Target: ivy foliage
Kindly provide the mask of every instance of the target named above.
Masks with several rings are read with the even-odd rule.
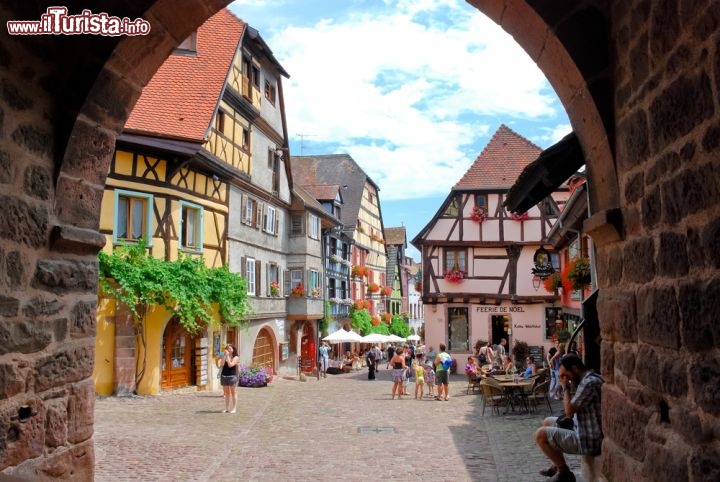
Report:
[[[324,337],[328,335],[328,328],[331,321],[332,321],[331,308],[329,301],[326,300],[324,304],[324,317],[320,320],[319,327],[321,337]]]
[[[367,335],[373,327],[372,324],[372,319],[367,309],[357,309],[351,306],[350,313],[351,323],[351,327],[359,332],[363,336]]]
[[[212,314],[217,304],[222,323],[240,327],[250,310],[247,292],[247,282],[239,274],[230,272],[227,266],[216,268],[208,268],[201,259],[183,255],[176,261],[167,261],[153,257],[142,243],[117,247],[112,254],[99,252],[100,289],[103,294],[114,297],[129,308],[138,320],[142,320],[142,315],[150,305],[163,306],[178,317],[180,324],[190,333],[197,332],[202,326],[214,324]]]
[[[389,331],[394,334],[403,338],[407,338],[411,334],[411,330],[408,324],[404,318],[400,314],[396,314],[392,316],[389,328]]]

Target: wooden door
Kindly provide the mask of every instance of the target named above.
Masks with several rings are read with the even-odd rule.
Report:
[[[194,341],[186,332],[176,319],[173,319],[167,326],[163,335],[161,389],[169,389],[188,386],[193,384],[192,349]]]
[[[314,336],[308,335],[304,335],[301,339],[301,370],[305,373],[311,373],[314,371],[317,361],[317,351]]]
[[[274,362],[275,356],[274,345],[272,337],[269,331],[265,328],[262,328],[258,334],[253,349],[253,356],[252,361],[253,365],[260,365],[269,367],[275,370]]]

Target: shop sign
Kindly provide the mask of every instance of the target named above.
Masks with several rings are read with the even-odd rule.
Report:
[[[555,272],[555,270],[552,265],[550,254],[545,248],[541,247],[535,253],[533,257],[534,265],[531,271],[534,276],[537,276],[543,280],[547,278]]]

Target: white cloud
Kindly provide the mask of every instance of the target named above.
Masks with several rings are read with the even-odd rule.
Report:
[[[445,193],[458,180],[486,143],[489,131],[508,119],[541,119],[557,117],[559,105],[542,73],[508,34],[481,13],[461,0],[383,0],[386,8],[376,2],[358,1],[351,3],[358,9],[351,14],[325,18],[310,25],[290,25],[269,35],[261,33],[291,77],[283,83],[290,138],[300,133],[313,135],[305,140],[305,153],[330,153],[311,151],[312,143],[320,142],[338,145],[355,159],[381,187],[383,199],[405,199]]]

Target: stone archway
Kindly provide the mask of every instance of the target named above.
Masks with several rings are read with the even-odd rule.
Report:
[[[717,393],[705,388],[720,385],[716,312],[719,301],[720,177],[716,159],[720,151],[720,19],[715,3],[581,0],[577,2],[548,2],[505,0],[468,0],[513,35],[547,75],[564,104],[586,154],[593,191],[591,224],[598,242],[603,369],[607,383],[603,395],[605,432],[603,471],[610,480],[713,480],[720,477],[720,454],[711,434],[720,417]],[[0,471],[37,480],[60,478],[91,479],[93,471],[92,420],[94,392],[91,378],[97,297],[98,206],[116,137],[142,88],[170,50],[229,0],[188,0],[180,11],[173,0],[142,0],[133,2],[97,1],[92,8],[122,17],[145,17],[153,26],[148,38],[94,38],[87,36],[2,37],[0,44],[0,333],[0,432],[4,438],[0,457]],[[37,19],[43,13],[35,3],[1,0],[2,19]]]

